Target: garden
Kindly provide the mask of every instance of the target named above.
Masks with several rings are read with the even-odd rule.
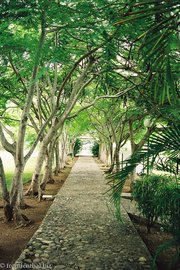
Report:
[[[179,176],[180,152],[180,140],[179,45],[179,1],[175,0],[168,1],[156,0],[135,1],[123,0],[97,0],[93,1],[61,0],[40,0],[14,1],[10,0],[0,2],[1,23],[0,28],[0,149],[1,219],[4,232],[10,225],[11,231],[31,226],[33,218],[23,209],[28,209],[30,200],[43,205],[49,185],[58,184],[56,191],[62,186],[60,175],[66,167],[73,163],[81,148],[81,136],[90,136],[93,155],[105,164],[107,185],[111,200],[114,204],[114,212],[117,219],[121,221],[121,195],[128,181],[128,188],[139,212],[140,221],[145,225],[147,238],[150,238],[154,227],[168,236],[154,251],[152,267],[164,251],[172,255],[168,260],[169,269],[178,269],[180,257],[180,180]],[[137,223],[137,216],[133,217]],[[0,249],[4,246],[1,242]],[[137,171],[139,165],[141,170]]]

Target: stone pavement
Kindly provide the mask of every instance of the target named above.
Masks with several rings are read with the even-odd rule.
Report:
[[[72,270],[80,269],[89,270],[135,270],[150,269],[150,256],[148,251],[135,229],[123,207],[122,212],[124,224],[118,222],[113,215],[112,206],[109,201],[108,194],[104,194],[108,188],[103,173],[95,162],[92,157],[79,157],[65,183],[57,195],[46,216],[42,224],[36,232],[19,258],[14,265],[12,269],[48,269],[61,270],[59,269]]]

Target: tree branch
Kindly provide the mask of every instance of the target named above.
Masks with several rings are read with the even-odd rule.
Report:
[[[76,69],[78,65],[79,65],[81,61],[87,58],[97,51],[99,49],[105,45],[108,41],[107,41],[103,43],[97,47],[91,50],[82,56],[76,61],[74,65],[70,71],[67,75],[60,87],[59,90],[59,92],[57,97],[57,101],[56,105],[58,109],[61,94],[68,80],[69,80]]]
[[[79,110],[75,113],[71,115],[68,117],[66,118],[69,119],[76,117],[80,112],[85,110],[93,106],[98,100],[102,99],[113,98],[117,98],[123,95],[129,91],[135,88],[136,87],[132,87],[128,89],[120,92],[115,95],[107,95],[96,97],[94,101],[91,103],[85,106]]]
[[[16,151],[16,147],[15,143],[11,144],[12,143],[9,143],[4,134],[3,129],[1,123],[0,125],[0,138],[3,148],[7,151],[13,155],[13,157],[15,157]]]
[[[45,129],[49,123],[53,118],[55,115],[56,111],[53,111],[53,112],[45,122],[41,128],[38,134],[36,139],[31,148],[24,158],[25,162],[27,162],[27,161],[33,152],[35,148],[40,140],[45,130]]]
[[[8,135],[9,133],[9,135],[12,139],[14,144],[15,142],[15,134],[5,126],[3,125],[5,124],[0,123],[0,124],[4,130],[5,130]]]

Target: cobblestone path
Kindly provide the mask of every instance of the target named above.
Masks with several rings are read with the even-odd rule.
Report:
[[[126,212],[122,209],[124,224],[120,224],[114,217],[111,210],[112,206],[110,205],[108,195],[104,194],[108,188],[103,173],[95,162],[92,157],[79,157],[64,185],[57,195],[42,224],[32,238],[12,269],[51,269],[58,270],[63,269],[68,270],[72,269],[97,270],[133,270],[150,269],[150,256],[144,244],[137,233]]]

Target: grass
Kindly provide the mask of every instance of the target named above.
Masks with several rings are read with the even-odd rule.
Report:
[[[7,183],[8,190],[10,190],[12,182],[14,171],[14,161],[11,155],[7,152],[3,150],[0,150],[0,155],[3,162],[4,169]],[[25,167],[25,169],[23,175],[23,182],[24,184],[30,181],[32,177],[36,163],[37,154],[36,156],[36,154],[30,158],[27,163]],[[2,197],[2,193],[1,184],[0,185],[0,198]]]
[[[10,192],[10,190],[13,176],[13,172],[7,172],[6,174],[5,172],[6,177],[7,187]],[[23,175],[23,182],[24,184],[30,182],[32,177],[33,172],[24,172]],[[0,198],[2,198],[2,194],[1,185],[0,186]]]
[[[23,182],[24,184],[30,181],[32,177],[33,172],[24,172],[23,175]],[[8,172],[7,174],[6,172],[6,178],[8,190],[11,186],[13,176],[13,173],[12,172]]]

